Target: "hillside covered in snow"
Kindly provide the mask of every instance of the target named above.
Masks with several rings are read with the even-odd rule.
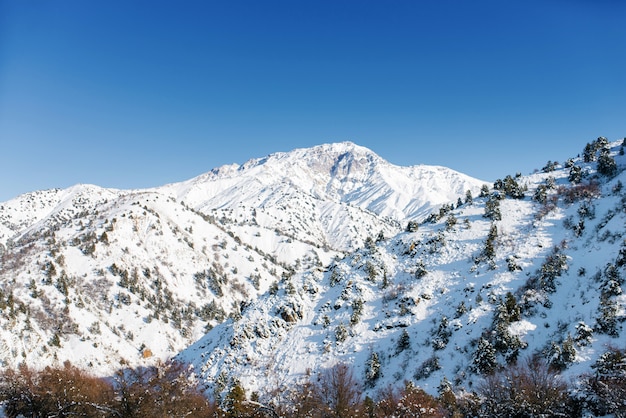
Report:
[[[146,190],[116,190],[87,185],[29,193],[0,204],[0,362],[3,366],[60,364],[67,359],[102,374],[111,373],[121,362],[137,366],[172,357],[229,317],[237,318],[243,309],[284,277],[305,271],[321,271],[334,259],[360,247],[369,235],[396,235],[408,219],[421,219],[431,210],[469,191],[477,193],[483,182],[442,167],[398,167],[388,163],[369,150],[351,143],[339,143],[275,154],[243,164],[220,167],[189,181]]]
[[[471,398],[488,377],[525,361],[544,361],[551,369],[550,379],[568,381],[573,392],[580,391],[584,376],[606,372],[607,358],[617,358],[611,367],[621,367],[625,351],[623,324],[626,319],[626,297],[622,291],[626,274],[626,205],[624,140],[611,142],[601,137],[582,147],[580,155],[552,162],[532,174],[507,173],[491,185],[443,167],[400,167],[387,163],[371,151],[348,142],[274,154],[239,165],[224,166],[187,181],[144,190],[112,190],[89,185],[29,193],[0,204],[0,362],[4,368],[59,366],[67,360],[100,376],[112,376],[121,366],[139,368],[170,358],[191,365],[203,393],[216,399],[228,399],[238,387],[255,402],[276,405],[276,398],[308,387],[306,382],[323,382],[328,371],[347,365],[363,395],[375,400],[400,384],[410,395],[413,387],[442,400],[442,390]]]
[[[485,375],[520,360],[535,357],[543,358],[565,379],[574,379],[592,371],[592,366],[611,347],[624,348],[623,322],[626,318],[626,297],[621,290],[626,276],[626,204],[624,143],[599,138],[586,146],[580,155],[559,162],[550,161],[538,172],[528,175],[510,173],[477,193],[468,193],[442,206],[418,222],[405,220],[401,233],[369,235],[361,248],[337,257],[330,265],[283,276],[268,292],[243,309],[240,316],[225,321],[179,355],[180,359],[194,364],[209,392],[220,392],[235,380],[251,393],[286,393],[300,383],[339,364],[349,364],[367,394],[373,397],[380,390],[409,381],[436,396],[443,382],[459,392],[470,391]]]

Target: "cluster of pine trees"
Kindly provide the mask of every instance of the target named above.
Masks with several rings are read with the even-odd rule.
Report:
[[[598,416],[612,414],[617,417],[626,416],[626,350],[611,348],[593,366],[594,372],[568,384],[558,376],[557,370],[536,358],[530,358],[486,375],[471,393],[456,393],[445,378],[438,387],[438,396],[432,396],[410,382],[395,387],[389,386],[377,392],[375,396],[365,396],[349,365],[340,364],[288,390],[247,394],[241,384],[235,381],[225,393],[216,400],[206,399],[190,370],[179,363],[170,362],[145,368],[120,370],[110,379],[94,377],[67,362],[61,367],[48,367],[37,371],[24,365],[15,370],[7,369],[0,373],[0,402],[7,417],[68,417],[129,418],[133,417],[282,418],[379,418],[412,417],[525,417],[549,416],[578,417],[591,414]]]

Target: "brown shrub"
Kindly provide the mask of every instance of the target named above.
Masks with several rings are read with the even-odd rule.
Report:
[[[479,386],[478,391],[480,396],[479,415],[494,417],[525,417],[548,416],[556,417],[561,416],[567,417],[574,416],[574,408],[573,401],[568,394],[568,387],[559,377],[545,362],[532,357],[520,365],[511,366],[499,372],[488,376]]]
[[[398,391],[391,387],[387,387],[379,392],[375,406],[375,412],[373,416],[377,418],[406,417],[418,417],[441,418],[447,416],[447,412],[437,400],[437,399],[415,386],[410,382],[405,382],[404,388]]]
[[[567,186],[560,186],[557,190],[557,194],[563,198],[563,200],[566,204],[570,204],[584,199],[588,200],[599,197],[601,193],[600,187],[598,183],[594,181],[587,183],[582,183],[565,187]]]
[[[25,365],[21,365],[17,370],[5,370],[0,377],[0,399],[5,402],[5,410],[8,417],[22,416],[43,416],[66,417],[73,416],[96,417],[106,417],[115,416],[112,386],[103,379],[90,376],[74,366],[67,361],[62,368],[47,367],[39,372],[34,371]]]
[[[158,363],[154,366],[142,368],[118,371],[115,376],[115,394],[118,401],[117,408],[121,417],[149,417],[154,418],[165,417],[206,417],[214,408],[200,392],[182,363],[168,362],[166,363]]]

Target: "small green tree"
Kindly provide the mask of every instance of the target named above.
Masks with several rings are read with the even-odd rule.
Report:
[[[396,348],[396,353],[399,353],[405,350],[410,348],[411,343],[410,341],[410,337],[407,331],[403,330],[398,340]]]
[[[561,345],[559,345],[553,342],[551,345],[549,360],[550,365],[557,370],[561,371],[568,367],[576,358],[576,351],[572,337],[568,335]]]
[[[453,228],[457,223],[458,222],[456,217],[455,217],[453,213],[450,213],[447,218],[446,221],[446,230],[449,231],[453,229]]]
[[[483,258],[492,261],[495,259],[496,251],[495,246],[498,234],[497,226],[492,222],[482,253]]]
[[[372,351],[366,365],[365,384],[370,387],[375,387],[376,381],[380,378],[381,374],[381,366],[379,358],[378,353],[374,351]]]
[[[579,184],[582,180],[583,176],[582,169],[580,166],[573,165],[570,169],[568,179],[571,182],[575,184]]]
[[[359,323],[362,315],[363,307],[364,303],[363,299],[358,298],[352,301],[352,310],[353,310],[350,321],[351,325],[355,325]]]
[[[619,336],[618,327],[618,322],[617,318],[619,310],[618,304],[614,299],[603,296],[600,298],[599,311],[596,320],[595,331],[615,337]]]
[[[524,198],[524,191],[523,189],[514,178],[509,175],[507,175],[504,180],[503,185],[503,190],[507,196],[516,199],[520,199]]]
[[[591,341],[593,336],[593,329],[582,321],[580,321],[576,326],[576,333],[574,339],[576,343],[580,346],[584,346],[588,345]]]
[[[428,272],[422,259],[418,260],[416,264],[415,276],[418,280],[419,279],[423,278]]]
[[[335,332],[335,337],[337,342],[343,342],[347,339],[348,335],[348,331],[343,323],[341,323],[336,327]]]
[[[483,216],[494,221],[498,221],[502,219],[500,208],[500,199],[495,194],[491,194],[485,203],[484,215]]]
[[[547,193],[548,189],[546,185],[539,185],[536,189],[534,194],[533,195],[533,200],[541,204],[545,204],[547,201]]]
[[[585,398],[588,407],[595,416],[603,416],[612,414],[616,417],[622,417],[626,416],[626,350],[610,347],[608,351],[601,355],[593,366],[595,372],[584,380]]]
[[[546,164],[542,169],[543,172],[546,173],[554,171],[558,166],[558,162],[554,161],[554,162],[549,160]]]
[[[480,337],[474,355],[472,363],[475,370],[481,374],[487,375],[493,373],[497,366],[496,351],[492,344],[485,338]]]
[[[583,161],[586,163],[592,162],[596,160],[596,150],[593,144],[591,143],[587,143],[584,148],[583,155]]]
[[[239,381],[235,381],[232,387],[228,393],[224,402],[225,418],[234,418],[245,417],[247,412],[251,412],[249,407],[245,405],[246,397],[245,391],[241,385]]]
[[[602,149],[598,158],[597,167],[598,173],[599,173],[605,176],[610,177],[614,176],[617,172],[617,165],[614,159],[610,154],[609,149],[604,148],[606,149]]]
[[[406,230],[408,231],[406,232],[415,232],[418,230],[419,224],[417,221],[412,220],[408,222]]]
[[[506,310],[508,317],[508,321],[511,322],[519,321],[521,318],[521,310],[514,295],[509,290],[505,297],[505,304]]]

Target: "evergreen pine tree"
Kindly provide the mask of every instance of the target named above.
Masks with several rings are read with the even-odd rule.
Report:
[[[458,222],[456,216],[455,218],[454,214],[450,213],[447,218],[446,221],[446,230],[450,231],[457,223]]]
[[[245,391],[241,385],[237,380],[227,395],[225,401],[225,407],[226,417],[231,418],[240,417],[245,412],[245,408],[244,403],[246,399]]]
[[[483,256],[488,260],[493,260],[496,254],[495,245],[496,240],[498,235],[498,231],[496,225],[492,223],[490,229],[489,233],[485,242],[485,246],[483,250]]]
[[[610,150],[607,148],[603,148],[600,153],[597,164],[597,169],[600,174],[610,177],[617,173],[617,167],[616,163],[614,159],[610,154]]]
[[[475,367],[476,371],[482,374],[490,374],[495,371],[497,364],[496,355],[496,351],[492,344],[486,339],[481,337],[478,342],[476,350],[474,354],[473,363],[474,368]]]
[[[570,168],[568,179],[571,182],[575,184],[579,184],[582,180],[582,168],[579,166],[575,166],[575,165]]]
[[[490,195],[485,204],[485,211],[483,216],[494,221],[498,221],[502,219],[500,208],[500,202],[498,197],[494,195]]]
[[[512,198],[516,199],[520,199],[524,198],[524,192],[521,186],[517,182],[514,178],[509,175],[507,175],[504,180],[504,191],[506,195]]]
[[[448,379],[445,376],[441,381],[437,388],[438,394],[438,398],[441,403],[444,407],[450,411],[454,411],[456,408],[456,397],[453,391],[452,385]],[[456,416],[455,414],[451,416]]]
[[[409,348],[410,348],[410,337],[407,331],[403,330],[398,341],[397,346],[396,352],[399,353]]]
[[[547,190],[548,190],[547,186],[542,184],[537,187],[533,196],[533,200],[534,200],[541,204],[545,204],[547,201]]]
[[[509,322],[513,322],[521,320],[521,310],[516,300],[514,295],[509,291],[505,297],[505,305],[508,316]]]
[[[593,329],[583,322],[581,320],[576,326],[576,331],[575,340],[578,345],[584,346],[590,343],[593,335]]]
[[[596,157],[596,150],[594,146],[590,143],[587,143],[584,149],[583,154],[583,160],[586,164],[590,162],[595,161]]]
[[[381,366],[379,358],[378,353],[373,351],[370,355],[369,360],[368,358],[365,380],[367,386],[371,387],[375,386],[376,382],[381,376]]]

